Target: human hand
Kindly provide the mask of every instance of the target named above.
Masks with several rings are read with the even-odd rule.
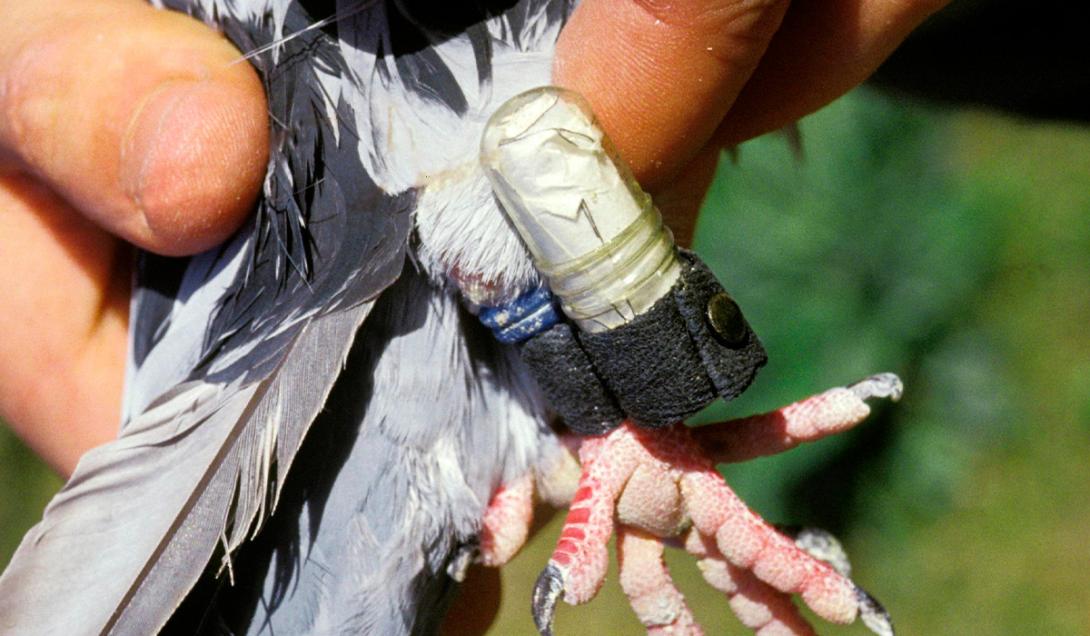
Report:
[[[781,128],[816,110],[863,82],[915,27],[950,0],[835,0],[819,2],[776,0],[749,2],[738,0],[583,0],[560,36],[554,73],[556,84],[584,93],[620,154],[627,160],[641,184],[654,198],[680,245],[689,244],[700,204],[713,177],[720,152],[766,132]]]
[[[263,177],[267,151],[267,116],[262,85],[250,65],[236,62],[241,54],[211,29],[181,14],[156,10],[140,0],[6,0],[0,4],[0,253],[5,257],[0,276],[0,416],[54,468],[68,475],[83,452],[116,435],[124,370],[131,254],[129,244],[168,255],[192,254],[220,242],[235,230],[252,208]]]

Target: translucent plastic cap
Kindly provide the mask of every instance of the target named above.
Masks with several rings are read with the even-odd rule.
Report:
[[[660,214],[612,149],[584,99],[576,93],[555,87],[543,87],[518,95],[501,106],[487,124],[481,143],[481,162],[497,196],[566,314],[585,331],[598,332],[622,325],[646,310],[671,289],[680,271],[672,236],[662,223]]]

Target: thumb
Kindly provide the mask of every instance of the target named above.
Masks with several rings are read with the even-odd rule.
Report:
[[[263,177],[268,145],[265,100],[260,81],[250,65],[237,62],[241,54],[211,29],[185,16],[153,9],[139,0],[63,0],[45,3],[34,0],[10,0],[0,3],[0,159],[34,174],[100,226],[146,249],[172,255],[195,253],[216,244],[233,232],[250,211]]]

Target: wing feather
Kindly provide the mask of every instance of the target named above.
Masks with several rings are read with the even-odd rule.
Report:
[[[334,131],[340,121],[353,121],[355,105],[342,97],[333,106],[336,116],[330,121],[328,97],[322,86],[346,75],[338,42],[316,29],[253,60],[267,83],[274,140],[263,199],[253,220],[226,246],[186,260],[143,256],[132,311],[133,334],[122,437],[87,454],[37,526],[28,533],[0,580],[0,633],[154,633],[167,621],[222,542],[224,559],[253,532],[277,496],[305,433],[324,403],[374,298],[397,278],[404,264],[415,194],[389,193],[374,184],[360,160],[360,140]],[[283,16],[266,13],[249,22],[223,21],[229,35],[244,47],[257,47],[270,38],[277,19],[289,30],[311,22],[301,7],[292,4]]]
[[[551,45],[571,4],[557,0],[525,0],[503,15],[480,11],[452,30],[435,29],[389,9],[395,4],[375,1],[165,0],[160,4],[187,11],[221,28],[248,56],[263,78],[269,98],[272,145],[263,198],[252,221],[223,247],[185,260],[142,256],[133,299],[130,358],[121,437],[85,455],[72,478],[26,537],[0,580],[0,634],[154,633],[162,627],[218,550],[229,568],[231,552],[254,533],[275,503],[308,429],[323,406],[373,301],[401,273],[422,177],[465,165],[474,156],[479,129],[494,103],[524,85],[547,78]],[[313,7],[333,8],[338,18],[311,29]],[[496,68],[491,62],[505,55],[511,64]]]

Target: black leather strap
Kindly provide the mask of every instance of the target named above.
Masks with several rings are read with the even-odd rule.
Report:
[[[574,431],[591,436],[609,431],[627,417],[644,427],[654,428],[666,426],[689,417],[719,397],[729,401],[744,391],[767,360],[765,350],[737,307],[702,261],[691,252],[679,250],[683,270],[672,291],[632,322],[604,333],[583,333],[565,321],[521,344],[523,356],[551,405]]]

